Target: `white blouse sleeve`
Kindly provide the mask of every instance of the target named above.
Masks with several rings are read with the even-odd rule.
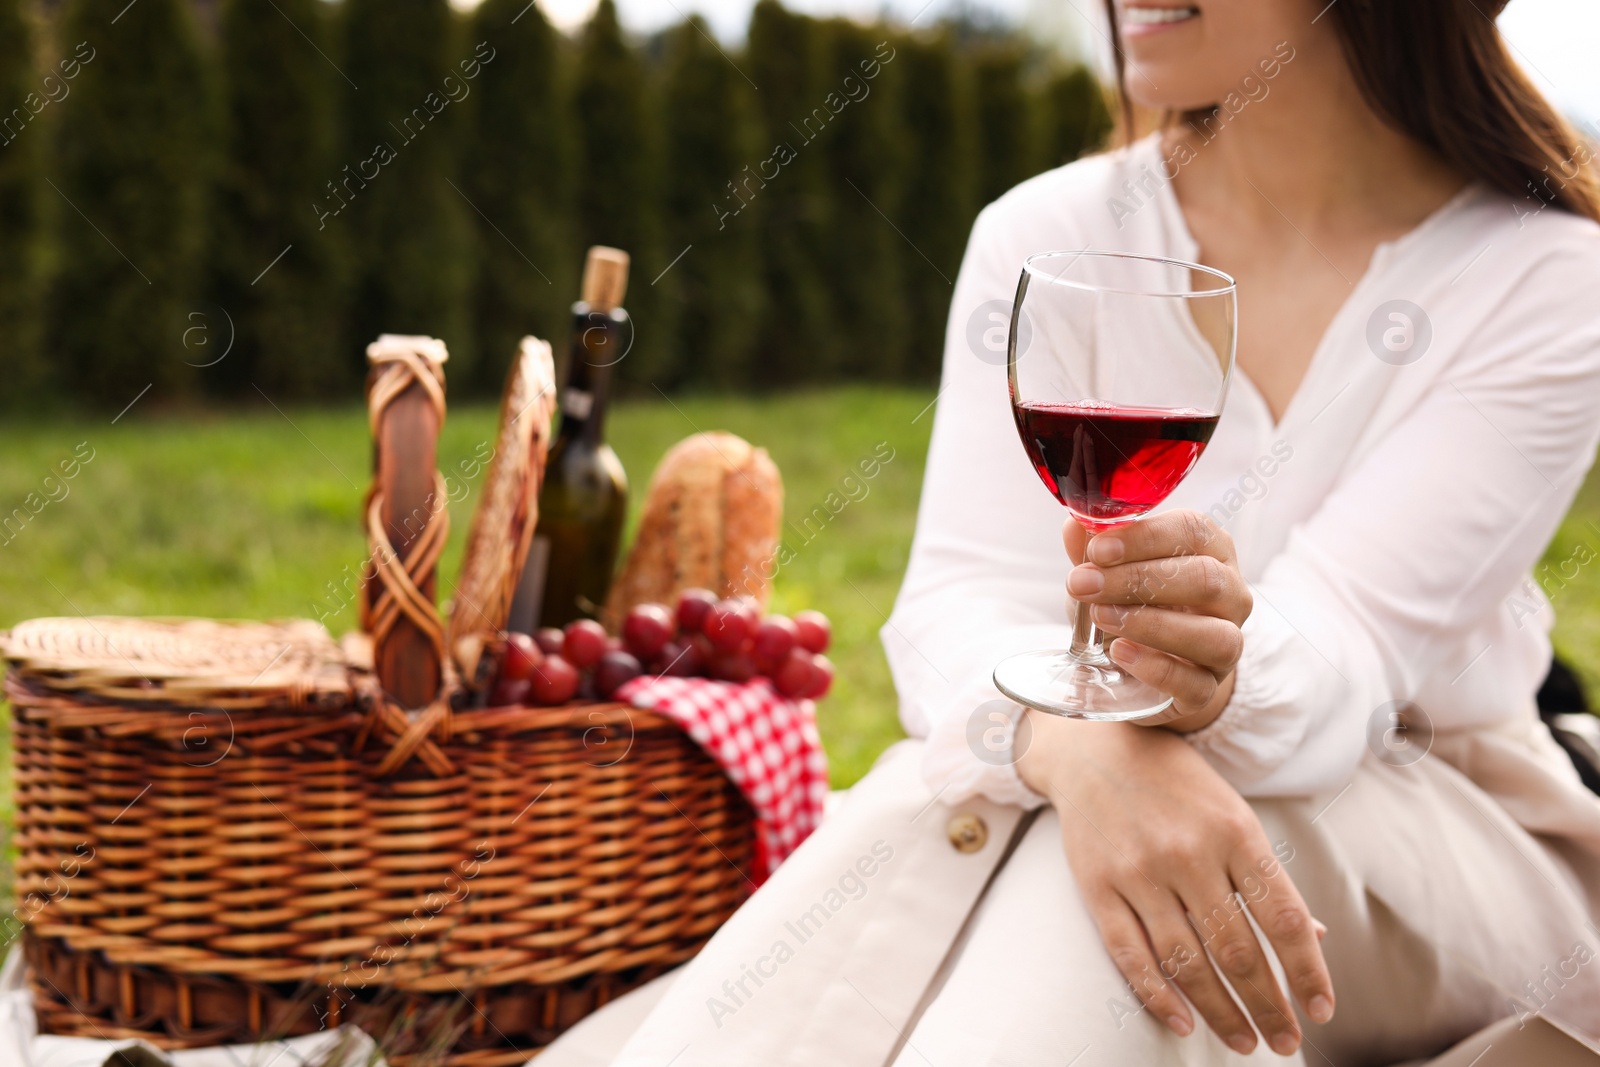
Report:
[[[950,802],[980,793],[997,802],[1035,806],[1042,802],[1016,775],[1011,733],[1022,709],[1002,698],[990,680],[994,664],[1010,652],[1066,645],[1070,639],[1064,582],[1069,565],[1060,535],[1066,514],[1035,475],[1018,440],[1009,407],[1004,346],[1007,319],[1021,266],[1020,254],[1011,262],[1009,227],[996,223],[997,205],[984,210],[977,221],[954,289],[937,409],[923,416],[934,420],[914,542],[903,586],[881,636],[899,696],[902,722],[910,735],[927,738],[924,773],[931,789]],[[1039,559],[1056,561],[1041,571]]]
[[[1397,701],[1413,702],[1422,717],[1464,704],[1505,709],[1525,706],[1548,666],[1548,641],[1507,640],[1505,634],[1548,623],[1531,617],[1543,594],[1523,586],[1582,483],[1600,437],[1600,318],[1592,310],[1592,294],[1600,284],[1600,242],[1588,237],[1538,260],[1497,306],[1486,309],[1429,387],[1372,450],[1355,459],[1318,509],[1289,533],[1286,544],[1259,576],[1232,699],[1215,722],[1189,739],[1245,795],[1305,794],[1342,788],[1368,747],[1428,743],[1426,724],[1400,739],[1391,732]],[[1489,672],[1472,666],[1496,642],[1535,649]],[[1469,330],[1465,323],[1434,323],[1435,335]],[[1329,409],[1329,417],[1366,417],[1367,412]]]

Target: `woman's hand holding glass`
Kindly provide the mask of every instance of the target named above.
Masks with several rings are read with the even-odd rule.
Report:
[[[1211,723],[1228,703],[1233,690],[1234,670],[1243,648],[1242,625],[1252,610],[1252,597],[1239,568],[1231,536],[1201,512],[1176,509],[1087,538],[1079,522],[1067,520],[1063,533],[1067,551],[1076,566],[1069,574],[1067,591],[1074,600],[1091,605],[1092,621],[1111,638],[1108,655],[1128,673],[1173,698],[1173,704],[1158,715],[1135,720],[1141,727],[1162,725],[1179,732],[1195,731]]]

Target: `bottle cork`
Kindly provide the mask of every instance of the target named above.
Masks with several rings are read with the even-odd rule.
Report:
[[[615,248],[597,245],[589,249],[582,283],[581,298],[589,306],[590,310],[605,313],[621,305],[626,292],[630,259],[628,253]]]

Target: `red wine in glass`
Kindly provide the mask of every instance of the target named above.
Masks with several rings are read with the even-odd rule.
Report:
[[[1218,416],[1196,410],[1122,407],[1092,403],[1061,403],[1026,401],[1013,406],[1019,434],[1033,466],[1052,493],[1090,529],[1107,529],[1137,518],[1163,502],[1195,465],[1218,423]]]
[[[1233,367],[1237,310],[1234,280],[1210,267],[1164,257],[1125,252],[1082,250],[1039,253],[1026,259],[1018,284],[1007,348],[1007,373],[1013,417],[1026,455],[1046,487],[1092,537],[1135,522],[1163,503],[1195,466],[1216,429]],[[994,667],[995,688],[1016,702],[1039,711],[1081,719],[1119,721],[1159,716],[1173,698],[1112,660],[1086,601],[1073,601],[1070,645],[1013,653]]]

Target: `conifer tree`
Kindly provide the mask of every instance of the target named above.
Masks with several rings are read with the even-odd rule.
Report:
[[[905,77],[904,120],[910,147],[902,226],[924,255],[906,259],[907,299],[910,315],[907,378],[926,383],[938,377],[953,285],[976,209],[972,113],[951,34],[947,30],[929,38],[909,38],[897,43]]]
[[[815,20],[786,10],[777,0],[760,0],[752,11],[746,55],[748,74],[761,89],[757,97],[760,131],[757,138],[760,158],[780,161],[780,170],[728,226],[746,226],[759,232],[760,276],[765,295],[752,369],[755,383],[769,387],[791,383],[815,373],[815,363],[836,334],[831,320],[825,249],[836,182],[830,178],[825,151],[809,142],[803,123],[827,92],[826,37]]]
[[[987,205],[1033,173],[1034,155],[1030,135],[1034,126],[1031,99],[1023,84],[1024,52],[1019,43],[1003,40],[979,46],[973,62],[973,88],[978,138],[978,202],[980,207]]]
[[[343,72],[359,89],[348,94],[344,163],[324,189],[325,225],[348,228],[355,257],[349,358],[363,368],[365,345],[382,332],[435,335],[446,341],[451,350],[450,376],[471,380],[473,351],[468,330],[467,299],[470,280],[468,204],[462,197],[456,166],[465,99],[498,54],[494,42],[465,41],[458,35],[448,0],[344,0]]]
[[[0,115],[0,364],[8,387],[0,391],[0,405],[11,407],[35,400],[46,388],[47,375],[39,348],[39,334],[41,163],[46,134],[34,127],[48,107],[70,95],[72,82],[52,68],[47,81],[37,78],[33,60],[34,29],[19,0],[0,0],[0,99],[13,109]]]
[[[579,259],[588,245],[601,244],[621,248],[632,256],[631,278],[626,303],[635,328],[626,364],[616,369],[618,384],[656,395],[650,384],[665,376],[672,359],[670,311],[653,283],[683,249],[664,249],[659,242],[659,196],[653,168],[655,129],[646,98],[646,71],[640,55],[625,42],[613,0],[601,0],[583,35],[576,78],[574,112],[577,126]]]
[[[182,339],[199,290],[208,163],[207,73],[189,5],[181,0],[144,0],[130,7],[122,0],[72,0],[60,30],[63,54],[80,62],[69,105],[62,107],[53,172],[59,200],[55,246],[58,266],[49,308],[52,343],[75,394],[120,407],[150,387],[168,393],[195,380]]]
[[[579,211],[583,244],[608,244],[619,247],[637,246],[646,225],[647,200],[642,195],[646,180],[641,152],[645,138],[645,71],[639,56],[625,43],[613,0],[602,0],[583,34],[575,97],[580,158]]]
[[[481,359],[473,385],[480,391],[497,391],[519,339],[529,333],[552,340],[559,350],[569,328],[570,307],[577,294],[577,273],[581,260],[571,222],[573,203],[573,146],[570,105],[561,76],[559,38],[538,7],[529,8],[526,0],[485,0],[472,21],[472,41],[490,41],[499,54],[477,80],[468,108],[471,124],[461,185],[474,204],[475,258],[478,265],[472,304]]]
[[[1070,162],[1103,146],[1112,129],[1112,119],[1103,89],[1091,71],[1081,64],[1053,74],[1044,86],[1041,109],[1043,125],[1041,167],[1048,169]]]
[[[914,239],[898,221],[905,172],[908,162],[896,95],[903,65],[884,25],[866,26],[842,19],[829,22],[832,74],[827,91],[812,116],[831,115],[815,140],[827,154],[835,187],[829,230],[827,277],[831,284],[834,336],[818,359],[818,370],[830,378],[894,379],[904,375],[908,344],[908,315],[904,285],[909,258],[926,267]]]
[[[749,128],[748,98],[756,92],[730,58],[720,53],[703,20],[696,15],[670,33],[668,65],[663,92],[665,123],[663,208],[668,248],[691,248],[666,277],[668,299],[673,300],[674,362],[667,365],[663,388],[680,383],[722,390],[737,389],[749,385],[754,357],[752,349],[762,295],[755,227],[740,224],[736,213],[765,196],[766,174],[777,180],[780,163],[756,152]]]
[[[343,179],[336,137],[336,103],[354,91],[322,55],[331,53],[325,5],[317,0],[275,0],[275,6],[254,0],[230,0],[221,13],[219,65],[224,114],[224,153],[218,183],[211,256],[217,304],[232,318],[234,347],[211,374],[235,391],[248,392],[253,384],[272,397],[324,397],[339,389],[353,389],[357,380],[341,329],[344,240],[349,236],[348,219],[318,220],[316,208],[328,194],[323,183]]]

